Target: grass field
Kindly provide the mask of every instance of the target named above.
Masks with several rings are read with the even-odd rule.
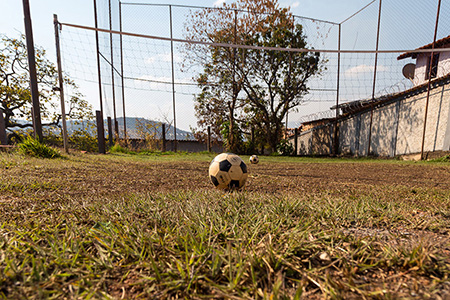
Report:
[[[250,175],[244,191],[228,193],[214,189],[207,176],[211,154],[96,155],[76,153],[52,160],[25,157],[17,153],[0,153],[0,298],[17,299],[298,299],[450,299],[450,188],[450,163],[445,161],[425,162],[406,162],[390,160],[376,160],[262,157],[260,164],[249,166]]]

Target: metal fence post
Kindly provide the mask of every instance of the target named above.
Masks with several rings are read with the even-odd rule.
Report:
[[[441,3],[441,0],[438,0],[438,7],[437,11],[435,29],[434,33],[434,37],[432,45],[432,49],[430,61],[429,72],[428,77],[429,75],[427,86],[427,94],[425,108],[425,109],[423,132],[421,150],[421,160],[425,159],[424,158],[424,149],[426,130],[427,120],[429,101],[431,85],[431,78],[433,61],[435,45],[437,37],[437,32],[439,19]]]
[[[98,32],[96,29],[95,33],[96,45],[96,49],[97,65],[98,79],[99,95],[100,109],[102,122],[103,124],[103,107],[102,94],[102,90],[101,85],[102,87],[101,74],[100,58],[99,43]],[[97,10],[96,0],[93,0],[94,4],[94,14],[95,28],[98,29],[98,25]]]
[[[62,72],[62,66],[61,59],[60,46],[59,29],[60,31],[58,19],[56,14],[53,15],[54,21],[55,38],[56,50],[57,62],[58,72],[59,90],[60,96],[61,114],[62,118],[63,136],[63,143],[65,152],[69,154],[68,143],[67,129],[66,118],[65,108],[64,93],[64,84]]]
[[[172,92],[173,104],[174,130],[174,137],[173,146],[174,152],[177,152],[177,134],[176,129],[177,131],[176,124],[176,113],[175,102],[176,104],[175,97],[175,86],[174,79],[175,81],[174,68],[174,58],[173,37],[173,32],[172,11],[172,7],[173,6],[169,5],[170,24],[170,28],[171,48],[171,61],[172,81]]]
[[[109,146],[112,147],[113,145],[113,136],[112,121],[111,117],[107,117],[108,132]]]
[[[371,155],[370,154],[371,146],[372,135],[373,115],[375,95],[376,81],[377,68],[378,56],[379,42],[380,30],[381,16],[382,0],[379,0],[379,8],[378,17],[377,32],[376,49],[374,67],[373,85],[372,96],[372,100],[370,114],[369,132],[368,145],[367,156]]]
[[[27,51],[28,63],[29,67],[30,85],[32,101],[32,110],[33,126],[34,130],[35,138],[42,142],[43,135],[42,132],[42,127],[40,111],[39,92],[38,87],[36,70],[35,53],[33,36],[31,18],[30,11],[29,0],[23,0],[23,4],[24,18],[26,37]]]
[[[7,145],[7,138],[6,131],[6,127],[3,115],[3,111],[4,110],[0,109],[0,145]]]
[[[110,61],[111,67],[111,84],[112,92],[113,106],[113,110],[114,124],[116,124],[117,118],[116,110],[115,91],[114,69],[114,65],[113,36],[112,32],[111,32],[110,33],[110,55],[111,63]],[[111,0],[108,1],[109,5],[109,27],[110,31],[114,30],[113,29],[112,26],[112,15]],[[119,137],[118,128],[116,125],[114,129],[115,131],[115,136]]]
[[[118,120],[116,119],[114,122],[114,127],[115,137],[115,141],[118,142],[119,142],[120,139],[119,130]]]
[[[127,145],[128,141],[126,140],[128,139],[127,134],[126,122],[125,103],[125,97],[124,80],[124,76],[123,55],[123,38],[121,33],[120,36],[120,49],[121,69],[121,80],[122,90],[123,120],[123,127],[125,143]],[[122,11],[121,9],[122,5],[121,1],[119,1],[119,14],[120,32],[122,32]]]
[[[165,123],[162,123],[162,130],[161,134],[162,142],[162,152],[166,152],[166,128]]]
[[[341,52],[340,54],[341,46],[341,24],[339,24],[338,27],[338,57],[337,74],[337,78],[336,99],[336,113],[335,117],[334,136],[333,148],[331,151],[333,155],[337,155],[338,153],[339,146],[338,129],[339,107],[340,79],[340,64]]]
[[[98,145],[98,149],[99,153],[104,154],[106,153],[105,145],[104,126],[103,119],[101,111],[97,110],[96,113],[97,133]]]

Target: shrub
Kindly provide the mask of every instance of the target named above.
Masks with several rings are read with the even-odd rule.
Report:
[[[278,153],[284,156],[288,156],[293,154],[294,152],[294,148],[290,142],[289,144],[289,141],[285,139],[282,139],[277,146],[277,149],[276,149]]]
[[[116,153],[133,154],[137,154],[133,151],[130,151],[130,150],[122,146],[118,143],[117,143],[109,149],[109,152],[112,153]]]
[[[69,141],[70,145],[76,149],[91,152],[96,152],[98,149],[98,144],[97,137],[95,136],[87,130],[86,129],[84,130],[75,130],[69,137]]]
[[[19,144],[19,149],[22,153],[26,155],[31,156],[42,158],[56,158],[61,157],[61,156],[58,151],[42,143],[30,136],[28,136],[20,143]]]

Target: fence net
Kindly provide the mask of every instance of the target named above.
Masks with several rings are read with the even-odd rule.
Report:
[[[294,25],[300,25],[307,43],[304,48],[312,49],[319,54],[322,67],[320,74],[310,77],[307,82],[308,93],[303,95],[299,106],[289,110],[288,127],[294,127],[303,122],[336,115],[331,107],[335,105],[338,96],[339,103],[343,103],[379,97],[411,89],[418,78],[408,79],[403,76],[402,69],[407,63],[415,63],[414,58],[397,59],[403,52],[376,53],[378,19],[380,15],[379,50],[402,50],[415,49],[433,41],[437,7],[437,1],[414,1],[383,0],[380,11],[379,1],[374,1],[357,14],[340,23],[294,16]],[[98,32],[101,86],[104,114],[113,118],[130,117],[141,117],[165,122],[186,130],[198,126],[194,106],[194,97],[202,92],[197,80],[205,69],[201,62],[203,52],[207,45],[191,45],[185,42],[165,40],[106,32]],[[205,27],[216,26],[210,18],[217,9],[176,5],[152,5],[144,3],[128,3],[115,0],[97,1],[98,27],[102,29],[173,39],[184,40],[189,37],[192,17],[205,23]],[[90,99],[98,99],[98,80],[95,31],[63,25],[61,31],[62,51],[64,71],[81,84],[84,94],[96,95]],[[450,19],[442,17],[450,14],[450,5],[447,0],[441,4],[437,40],[450,35]],[[240,20],[253,13],[246,11],[230,11],[230,16]],[[441,64],[442,72],[446,74],[450,72],[450,65]],[[123,137],[123,123],[119,122],[119,132]],[[180,132],[176,137],[182,139],[187,137]],[[238,46],[237,53],[247,53]],[[216,77],[209,84],[218,84]],[[234,51],[230,48],[223,47],[223,51]],[[98,108],[98,100],[93,100],[93,104]],[[338,48],[347,52],[337,53]],[[238,97],[246,97],[242,92]],[[377,68],[374,76],[375,61]],[[340,71],[338,82],[338,67]]]

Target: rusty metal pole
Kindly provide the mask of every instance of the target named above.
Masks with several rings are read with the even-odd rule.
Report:
[[[378,59],[379,39],[381,18],[381,16],[382,0],[379,0],[379,8],[378,19],[377,32],[376,49],[374,67],[373,89],[372,92],[372,101],[370,113],[369,135],[368,142],[368,148],[367,153],[368,157],[370,155],[371,145],[372,131],[373,117],[374,101],[376,84],[377,64]]]
[[[285,95],[286,106],[287,110],[286,109],[285,126],[285,130],[284,134],[286,141],[288,138],[288,124],[289,108],[289,104],[287,100],[288,87],[290,86],[291,80],[292,62],[292,53],[290,52],[288,53],[289,57],[289,70],[287,75],[287,79],[288,83],[285,87],[284,91]],[[295,18],[293,15],[292,22],[293,26],[292,27],[292,34],[296,33],[295,32]]]
[[[433,61],[435,45],[437,37],[437,32],[439,19],[441,3],[441,0],[438,0],[438,6],[437,10],[435,28],[433,41],[432,46],[432,50],[431,54],[428,78],[427,90],[427,94],[425,108],[425,109],[423,132],[421,150],[421,160],[425,159],[424,158],[424,149],[426,130],[427,119],[429,102],[430,93],[431,85],[431,79]]]
[[[175,89],[175,85],[174,62],[174,58],[173,37],[173,32],[172,11],[172,7],[173,6],[169,5],[170,24],[170,28],[171,48],[171,62],[172,82],[172,96],[173,108],[174,128],[174,141],[173,148],[174,152],[177,152],[177,134],[176,129],[177,131],[176,122],[176,108],[175,103],[176,105]]]
[[[110,33],[110,56],[111,62],[110,60],[111,68],[111,80],[112,94],[113,104],[114,124],[115,138],[117,139],[119,138],[119,134],[118,130],[117,121],[116,107],[115,94],[114,66],[113,47],[113,36],[111,31]],[[112,13],[111,0],[109,0],[109,29],[112,31],[113,30],[112,25]]]
[[[123,128],[124,134],[125,144],[127,145],[128,141],[126,140],[128,139],[127,134],[126,120],[125,105],[125,99],[124,78],[124,74],[123,53],[123,37],[121,33],[120,35],[120,47],[121,67],[121,75],[122,95],[123,115],[123,122],[124,130]],[[122,3],[123,2],[119,1],[119,14],[120,32],[122,32]]]
[[[105,148],[105,143],[104,128],[103,117],[101,113],[101,111],[97,110],[96,113],[97,133],[98,145],[99,153],[104,154],[106,153]]]
[[[100,59],[99,42],[98,32],[96,29],[95,33],[96,45],[97,68],[98,75],[99,93],[100,111],[102,115],[102,119],[103,117],[103,106],[102,95],[102,91],[101,84],[102,86],[101,73]],[[94,16],[95,28],[98,29],[98,25],[97,10],[96,0],[94,0]]]
[[[97,30],[95,31],[96,47],[97,66],[98,78],[99,95],[100,109],[99,113],[100,114],[96,113],[97,121],[97,126],[99,123],[99,118],[101,119],[101,123],[102,129],[97,129],[103,131],[103,139],[98,131],[98,147],[99,153],[100,153],[104,154],[105,152],[106,147],[105,143],[103,123],[103,111],[102,88],[101,71],[100,62],[100,58],[99,43],[98,32]],[[97,10],[96,0],[94,0],[94,14],[95,28],[98,29],[98,25]]]
[[[109,146],[112,147],[114,145],[113,140],[113,130],[112,121],[111,117],[107,117],[108,132]]]
[[[57,60],[58,76],[59,86],[60,100],[61,110],[62,122],[63,132],[62,130],[63,139],[64,151],[69,154],[68,143],[67,128],[65,108],[64,93],[64,81],[62,73],[61,53],[60,50],[60,36],[59,38],[60,25],[56,14],[53,15],[54,22],[55,38],[56,52]]]
[[[334,140],[332,154],[336,155],[338,154],[339,144],[338,128],[339,108],[339,104],[340,82],[340,64],[341,52],[340,54],[341,46],[341,24],[339,24],[338,27],[338,53],[337,74],[337,78],[336,99],[336,113],[334,131]]]
[[[42,130],[42,126],[40,110],[39,93],[38,87],[36,70],[35,53],[31,18],[30,11],[29,0],[23,0],[23,4],[24,18],[26,38],[27,50],[28,63],[29,67],[30,85],[31,94],[32,102],[32,115],[34,132],[35,138],[41,141],[43,137]]]

